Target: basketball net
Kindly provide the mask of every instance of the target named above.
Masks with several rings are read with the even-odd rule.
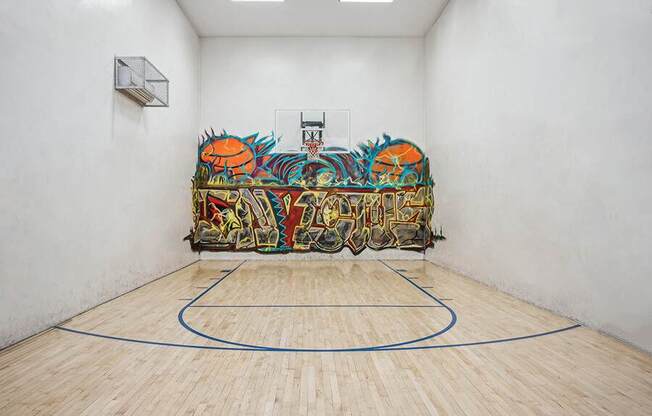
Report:
[[[323,140],[315,138],[313,139],[308,139],[304,140],[304,147],[307,154],[307,158],[311,160],[318,159],[320,151],[323,147]]]

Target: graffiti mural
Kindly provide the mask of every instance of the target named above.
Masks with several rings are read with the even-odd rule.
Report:
[[[314,251],[336,252],[346,247],[357,254],[367,247],[373,249],[395,248],[423,250],[444,237],[432,229],[431,224],[434,203],[428,159],[418,147],[408,141],[387,136],[358,146],[354,152],[321,153],[318,159],[310,159],[304,153],[274,153],[276,138],[256,135],[239,137],[225,133],[218,135],[211,131],[202,136],[198,148],[198,160],[193,181],[193,228],[188,238],[194,250],[255,251],[267,253]]]

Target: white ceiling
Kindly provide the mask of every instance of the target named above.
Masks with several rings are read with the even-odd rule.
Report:
[[[341,3],[337,0],[286,0],[282,2],[233,2],[229,0],[176,0],[202,37],[215,36],[424,36],[441,12],[448,0],[396,0],[392,3]]]

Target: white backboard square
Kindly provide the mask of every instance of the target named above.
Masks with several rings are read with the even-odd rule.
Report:
[[[281,109],[275,111],[275,134],[277,138],[277,144],[275,151],[279,153],[304,153],[307,151],[303,147],[303,140],[302,121],[317,122],[323,121],[324,126],[322,133],[324,148],[320,153],[336,153],[349,152],[351,148],[350,139],[350,110],[293,109]]]

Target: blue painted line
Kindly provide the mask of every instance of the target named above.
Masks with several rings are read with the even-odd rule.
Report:
[[[230,275],[243,265],[247,261],[245,260],[240,263],[234,268],[227,272],[223,278],[217,281],[199,294],[181,309],[178,314],[178,320],[181,325],[187,330],[201,337],[224,343],[241,347],[252,348],[257,349],[261,349],[261,348],[244,344],[236,343],[227,341],[223,341],[217,338],[210,337],[196,330],[187,324],[184,319],[184,313],[198,300],[204,295],[223,281]]]
[[[475,346],[481,345],[505,343],[535,338],[558,333],[581,327],[580,323],[571,326],[545,332],[522,336],[492,340],[471,342],[452,344],[444,344],[425,346],[416,346],[396,348],[391,348],[380,350],[381,351],[390,351],[421,350],[436,349],[451,348]]]
[[[435,338],[447,332],[454,327],[457,321],[457,317],[454,311],[434,296],[422,289],[417,285],[409,280],[408,278],[385,263],[379,260],[385,266],[396,273],[428,297],[446,309],[449,313],[451,318],[447,326],[436,332],[420,338],[396,343],[372,346],[330,349],[322,348],[289,348],[265,346],[241,343],[227,340],[211,336],[195,329],[185,321],[184,316],[185,312],[197,301],[204,295],[211,290],[245,263],[246,259],[230,272],[225,275],[223,279],[212,285],[197,296],[180,310],[178,314],[178,321],[185,329],[203,338],[230,345],[247,348],[265,351],[300,352],[338,352],[369,351],[412,344]]]
[[[522,336],[482,341],[452,344],[443,344],[428,346],[416,346],[374,350],[366,352],[400,351],[413,350],[443,349],[505,343],[531,339],[560,333],[581,327],[580,323],[571,326],[549,331]],[[67,332],[88,336],[112,340],[156,346],[211,350],[236,351],[245,351],[260,352],[263,350],[257,349],[253,349],[233,347],[213,346],[173,343],[143,340],[137,339],[113,336],[90,332],[77,330],[60,326],[54,326],[54,328]],[[363,352],[361,351],[351,351],[354,352]]]
[[[303,349],[281,348],[262,348],[257,346],[249,347],[240,346],[233,347],[172,343],[156,341],[151,341],[107,335],[77,330],[60,326],[53,327],[71,333],[113,340],[158,346],[211,350],[269,352],[355,352],[390,351],[421,350],[453,348],[504,343],[535,338],[559,333],[581,327],[578,323],[570,326],[554,330],[522,336],[490,340],[463,343],[430,345],[426,346],[405,346],[419,341],[410,341],[385,347],[371,347],[333,350],[334,349]],[[457,318],[454,311],[441,301],[450,299],[438,299],[418,286],[392,267],[381,261],[387,267],[394,271],[426,295],[434,300],[443,307],[447,308],[456,322]],[[180,318],[183,311],[190,307],[202,296],[209,291],[224,279],[221,279],[196,297],[178,313]],[[244,261],[228,273],[230,274],[246,262]],[[455,322],[451,322],[446,330],[450,330]],[[185,328],[194,333],[196,332],[191,328]]]
[[[202,307],[209,308],[350,308],[423,308],[441,308],[441,305],[397,305],[367,304],[336,305],[320,304],[295,304],[281,305],[272,304],[268,305],[192,305],[191,308],[198,308]]]
[[[137,339],[120,337],[100,334],[67,328],[60,326],[55,326],[54,328],[65,331],[78,334],[120,341],[151,345],[159,346],[174,347],[201,349],[223,350],[230,351],[240,351],[249,350],[251,349],[217,346],[207,346],[188,344],[171,343],[165,342],[141,340]]]
[[[423,289],[418,285],[404,275],[400,272],[396,270],[382,260],[377,260],[403,278],[409,283],[420,291],[428,297],[432,299],[436,302],[442,306],[447,309],[451,316],[451,320],[448,326],[438,333],[410,342],[405,342],[390,346],[391,347],[406,345],[426,340],[431,339],[444,333],[447,332],[454,327],[457,322],[457,316],[454,310],[440,300],[432,294]]]

